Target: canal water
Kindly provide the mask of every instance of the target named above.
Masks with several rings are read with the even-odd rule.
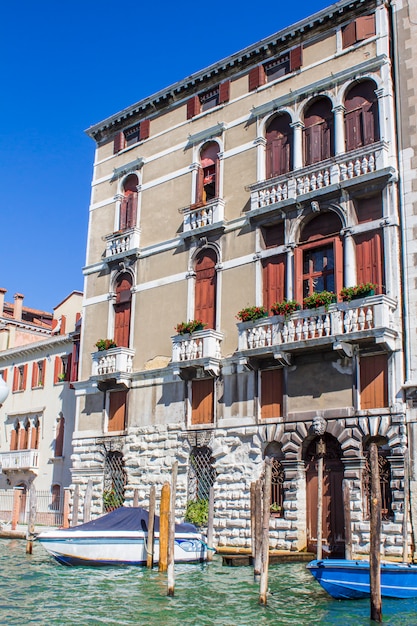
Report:
[[[166,597],[166,575],[140,568],[126,567],[113,568],[63,567],[54,562],[39,544],[34,544],[33,555],[25,555],[25,541],[1,539],[0,544],[0,625],[4,626],[36,624],[40,626],[64,625],[91,626],[97,625],[196,626],[241,626],[286,625],[307,626],[311,625],[348,626],[369,625],[369,601],[337,601],[330,598],[317,584],[301,562],[270,566],[268,606],[262,608],[258,603],[259,586],[253,582],[252,567],[224,567],[219,556],[210,564],[175,566],[175,597]],[[417,626],[417,601],[383,600],[384,625]]]

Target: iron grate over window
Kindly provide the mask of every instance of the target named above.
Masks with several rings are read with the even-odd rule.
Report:
[[[103,498],[103,512],[109,512],[123,505],[124,501],[124,496],[126,481],[126,474],[124,466],[124,462],[122,453],[117,451],[111,451],[106,454],[104,465]]]
[[[212,451],[208,446],[193,447],[190,455],[188,489],[188,501],[204,500],[208,500],[210,489],[213,485],[216,477],[216,472],[213,466]]]
[[[381,519],[388,522],[393,516],[392,505],[391,478],[391,469],[389,461],[386,457],[386,453],[385,450],[378,449],[378,458],[379,474],[381,494]],[[369,520],[370,514],[371,480],[371,472],[369,460],[369,452],[365,452],[365,466],[363,475],[364,499],[364,510],[365,518]]]

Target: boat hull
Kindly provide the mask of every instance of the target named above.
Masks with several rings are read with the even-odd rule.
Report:
[[[369,562],[350,560],[325,559],[311,561],[307,566],[307,568],[320,585],[335,599],[354,599],[370,597],[370,585]],[[412,598],[417,597],[417,566],[404,563],[382,563],[381,568],[381,593],[382,597],[401,598]]]

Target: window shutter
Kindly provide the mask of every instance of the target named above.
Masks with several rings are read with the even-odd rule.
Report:
[[[115,154],[121,151],[125,146],[125,137],[123,131],[120,131],[114,138],[114,145],[113,150],[114,154]]]
[[[342,45],[344,49],[356,43],[356,23],[354,19],[353,21],[348,24],[342,28]]]
[[[204,171],[202,167],[200,166],[198,170],[197,177],[196,195],[196,199],[195,200],[196,204],[199,204],[203,202],[204,176]]]
[[[73,357],[72,353],[67,356],[67,361],[65,375],[65,381],[76,381],[77,379],[77,374],[76,367],[74,369],[72,363]]]
[[[230,80],[226,80],[219,85],[219,104],[225,103],[229,101],[230,95]]]
[[[338,294],[343,287],[343,269],[344,265],[343,258],[343,246],[341,238],[336,236],[334,244],[334,253],[335,275],[335,293]]]
[[[122,200],[121,202],[119,218],[119,230],[121,230],[122,231],[126,229],[127,217],[127,208],[128,198],[126,195]]]
[[[120,431],[125,429],[126,408],[127,391],[122,391],[118,392],[111,392],[109,400],[109,413],[108,430],[109,432]]]
[[[303,249],[297,246],[294,250],[294,286],[295,298],[298,302],[303,303]]]
[[[27,376],[28,368],[28,364],[25,364],[23,368],[23,377],[22,390],[25,390],[26,388]]]
[[[195,302],[194,317],[206,324],[208,328],[215,329],[216,317],[216,298],[217,278],[215,266],[217,261],[214,251],[209,250],[198,257],[195,269],[196,274],[195,285]]]
[[[32,427],[31,433],[31,437],[30,448],[33,449],[38,449],[39,445],[39,438],[40,424],[38,420],[36,424],[36,425]]]
[[[263,65],[259,65],[251,69],[249,73],[249,91],[252,91],[256,89],[261,85],[265,84],[266,78],[265,71]]]
[[[372,143],[376,140],[375,131],[375,126],[374,113],[372,109],[366,110],[364,106],[362,109],[363,129],[363,144],[368,145]]]
[[[372,15],[363,16],[356,18],[356,41],[361,41],[376,35],[375,16],[373,13]]]
[[[283,302],[285,295],[285,255],[277,255],[263,260],[263,305],[270,311],[272,305],[277,302]]]
[[[362,410],[376,408],[380,408],[388,406],[388,363],[386,354],[381,354],[360,359],[360,402]]]
[[[55,448],[55,457],[62,457],[63,453],[64,431],[65,420],[62,416],[58,422],[56,435]]]
[[[358,283],[371,282],[377,285],[377,293],[381,293],[383,281],[383,265],[381,239],[381,234],[378,230],[370,233],[364,233],[355,237],[356,246],[357,280]]]
[[[10,450],[13,451],[17,450],[18,445],[18,433],[16,429],[14,427],[11,432],[10,445]]]
[[[361,145],[360,122],[360,110],[354,110],[348,112],[345,117],[346,139],[346,150],[350,151],[355,149]]]
[[[200,103],[199,96],[195,95],[188,100],[187,105],[187,119],[190,119],[200,113]]]
[[[132,228],[136,226],[137,206],[137,199],[138,193],[131,193],[126,196],[125,219],[125,228]]]
[[[54,384],[58,383],[59,381],[59,376],[62,372],[62,361],[61,357],[57,356],[55,357],[54,366]]]
[[[38,365],[35,361],[32,366],[32,382],[31,384],[32,388],[36,387],[38,384],[38,378],[39,370]]]
[[[61,317],[61,324],[60,331],[60,335],[64,335],[66,330],[66,317],[67,316],[63,315]]]
[[[1,371],[3,379],[6,383],[7,381],[7,379],[8,371],[9,370],[5,369]]]
[[[213,423],[214,419],[214,380],[210,378],[211,379],[192,380],[192,418],[191,420],[192,424],[204,424]]]
[[[145,140],[149,138],[150,134],[150,121],[151,120],[148,119],[141,121],[140,126],[139,139],[141,140]]]
[[[294,71],[300,69],[302,65],[302,46],[298,46],[290,51],[290,71]]]
[[[283,413],[282,407],[283,401],[283,369],[274,369],[272,370],[265,370],[261,372],[261,415],[263,419],[280,417]]]

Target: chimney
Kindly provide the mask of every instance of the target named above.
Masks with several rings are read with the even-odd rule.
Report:
[[[14,296],[14,319],[18,321],[22,321],[22,312],[24,295],[17,293]]]
[[[5,295],[7,292],[7,290],[3,288],[0,288],[0,316],[3,316],[4,309],[4,305]]]

